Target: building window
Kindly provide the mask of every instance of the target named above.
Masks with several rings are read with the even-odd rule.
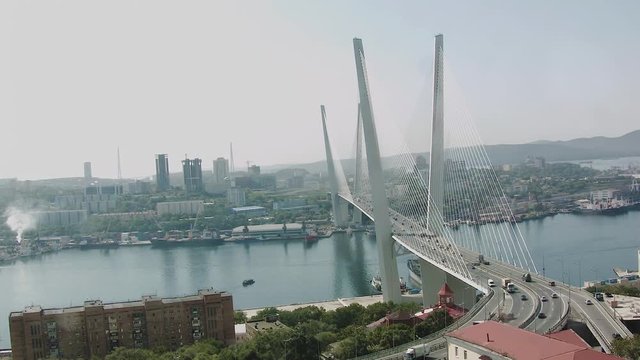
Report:
[[[463,352],[463,359],[467,359],[467,352],[465,349]]]
[[[458,354],[458,348],[456,345],[455,350],[455,355],[457,358]]]

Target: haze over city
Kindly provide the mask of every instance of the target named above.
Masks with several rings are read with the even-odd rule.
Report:
[[[352,149],[358,97],[351,40],[354,36],[364,39],[378,132],[390,134],[410,127],[413,134],[427,134],[434,33],[446,33],[445,58],[456,79],[485,144],[529,142],[542,139],[557,140],[596,136],[618,136],[640,128],[635,98],[640,86],[639,3],[630,1],[607,2],[581,1],[520,3],[495,1],[476,3],[420,1],[392,2],[370,1],[301,3],[294,1],[258,2],[202,2],[176,3],[155,1],[94,3],[71,1],[34,3],[0,2],[0,118],[3,124],[1,177],[28,179],[82,176],[82,162],[92,161],[94,177],[116,177],[116,148],[121,147],[123,177],[140,177],[154,174],[154,153],[169,153],[171,171],[177,171],[184,155],[203,158],[205,170],[217,156],[229,156],[229,142],[233,142],[237,169],[250,162],[262,165],[309,162],[324,159],[319,104],[326,104],[330,130],[337,152],[344,155]],[[394,136],[384,136],[381,141],[395,141]],[[413,150],[427,150],[418,144]]]

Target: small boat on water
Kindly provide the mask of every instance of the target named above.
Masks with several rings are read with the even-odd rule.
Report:
[[[247,279],[242,282],[242,285],[246,287],[247,286],[254,284],[256,282],[252,279]]]

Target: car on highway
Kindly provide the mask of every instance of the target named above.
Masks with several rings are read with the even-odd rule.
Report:
[[[546,302],[548,300],[546,296],[541,296],[540,299],[541,302]]]
[[[605,292],[605,297],[610,298],[614,297],[613,296],[612,294],[607,292],[606,294]]]
[[[590,299],[586,299],[585,302],[586,305],[593,305],[593,303]]]
[[[488,279],[488,286],[491,287],[495,287],[495,283],[493,279]]]
[[[549,286],[556,286],[555,281],[550,281],[549,284]]]
[[[555,299],[558,298],[558,294],[556,293],[552,293],[551,298]]]
[[[612,335],[613,339],[620,339],[623,337],[618,333],[613,333]]]
[[[539,318],[543,319],[547,317],[545,313],[541,312],[538,314],[538,318]]]
[[[524,300],[528,300],[527,296],[525,295],[527,294],[522,294],[521,296],[521,300],[526,301]]]

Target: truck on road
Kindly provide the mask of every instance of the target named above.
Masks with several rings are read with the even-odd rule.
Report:
[[[512,293],[515,291],[515,286],[510,278],[502,278],[502,286],[507,292]]]
[[[430,345],[426,344],[420,344],[422,345],[417,345],[410,348],[406,350],[405,354],[404,352],[403,360],[410,360],[419,359],[423,358],[430,353]]]

